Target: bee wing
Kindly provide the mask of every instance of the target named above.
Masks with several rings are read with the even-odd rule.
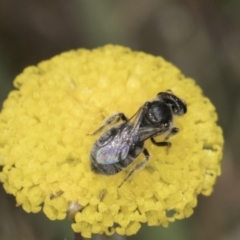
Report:
[[[98,150],[96,153],[96,161],[101,164],[111,164],[116,163],[120,161],[125,159],[127,157],[129,150],[129,145],[123,142],[122,143],[110,142],[110,144],[106,145],[103,147],[98,149]]]
[[[139,109],[124,125],[123,123],[123,128],[127,126],[125,125],[129,125],[133,126],[131,128],[130,134],[133,135],[139,135],[139,128],[143,118],[147,110],[148,110],[148,106],[149,102],[147,102],[140,108]]]
[[[140,135],[139,131],[141,122],[143,117],[147,110],[148,104],[149,103],[145,103],[129,120],[122,124],[112,128],[101,136],[97,144],[97,150],[94,157],[98,163],[103,164],[112,164],[126,159],[132,146],[134,146],[141,141],[139,141]]]
[[[151,127],[153,128],[147,127],[141,127],[139,130],[139,135],[140,137],[139,142],[141,142],[147,140],[149,138],[153,137],[155,135],[160,135],[166,132],[163,127]]]

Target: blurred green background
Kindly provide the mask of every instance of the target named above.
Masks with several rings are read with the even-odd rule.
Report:
[[[12,82],[15,76],[25,68],[67,50],[79,48],[94,48],[108,43],[119,44],[156,55],[160,55],[180,68],[184,74],[195,79],[215,105],[219,115],[219,124],[223,127],[225,138],[225,145],[222,175],[218,180],[213,194],[208,198],[200,196],[198,205],[193,216],[188,219],[172,223],[168,228],[143,226],[137,235],[128,238],[124,237],[114,236],[110,239],[151,240],[159,239],[164,240],[235,240],[240,239],[240,166],[239,162],[240,150],[239,142],[240,126],[240,13],[240,0],[95,0],[60,0],[56,1],[46,0],[22,0],[18,1],[10,0],[0,0],[0,98],[1,106],[9,91],[13,89]],[[20,208],[15,208],[15,201],[13,197],[5,194],[0,184],[0,240],[74,240],[68,220],[52,222],[42,214],[27,214]],[[101,236],[94,236],[94,239],[108,239]]]

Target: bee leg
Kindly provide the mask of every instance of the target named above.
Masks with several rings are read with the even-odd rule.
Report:
[[[165,140],[167,140],[172,136],[176,134],[180,131],[179,128],[172,128],[172,130],[171,128],[169,133],[165,138]]]
[[[129,172],[128,173],[123,181],[119,186],[119,189],[123,184],[123,183],[127,181],[132,174],[137,171],[144,167],[149,159],[150,156],[147,150],[147,149],[144,148],[142,152],[144,154],[145,158],[139,163]]]
[[[157,146],[170,148],[171,146],[171,142],[164,141],[160,142],[158,142],[152,137],[150,138],[153,144]]]
[[[160,147],[166,147],[166,152],[168,155],[169,151],[169,150],[171,146],[171,142],[166,141],[158,142],[152,137],[150,138],[153,144]]]
[[[109,125],[113,124],[114,122],[116,123],[120,121],[121,119],[124,123],[125,122],[128,120],[126,116],[125,117],[124,113],[119,113],[115,114],[106,119],[104,124],[97,129],[97,130],[92,133],[86,135],[94,135],[100,132],[106,127]]]

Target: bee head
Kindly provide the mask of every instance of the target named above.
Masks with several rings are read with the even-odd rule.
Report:
[[[158,93],[157,97],[159,101],[160,101],[166,104],[171,110],[174,115],[178,115],[179,116],[184,115],[187,111],[187,106],[184,100],[181,99],[176,96],[169,91],[165,92],[162,92]]]

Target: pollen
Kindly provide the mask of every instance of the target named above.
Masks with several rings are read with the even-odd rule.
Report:
[[[222,129],[217,125],[217,113],[213,105],[193,79],[184,76],[181,71],[161,57],[157,57],[141,52],[136,52],[121,46],[108,45],[94,50],[81,49],[63,53],[37,65],[26,68],[14,81],[15,90],[11,92],[4,103],[0,116],[0,164],[2,168],[0,179],[7,193],[14,195],[18,206],[22,206],[26,212],[35,212],[43,211],[50,220],[63,219],[69,214],[74,220],[71,226],[75,232],[81,232],[82,236],[89,238],[95,233],[110,235],[114,234],[131,235],[136,233],[144,222],[151,226],[161,225],[166,227],[170,222],[191,216],[197,204],[198,194],[210,195],[217,178],[220,174],[223,143]],[[101,126],[104,120],[115,113],[122,112],[129,118],[148,100],[153,99],[159,92],[171,91],[186,102],[188,112],[183,116],[174,119],[174,126],[180,129],[179,133],[169,139],[172,144],[170,149],[155,146],[149,140],[144,143],[150,154],[150,158],[145,168],[136,172],[119,187],[129,171],[129,168],[111,176],[106,176],[92,172],[90,165],[90,151],[98,136],[89,135]],[[140,155],[138,160],[144,156]]]

